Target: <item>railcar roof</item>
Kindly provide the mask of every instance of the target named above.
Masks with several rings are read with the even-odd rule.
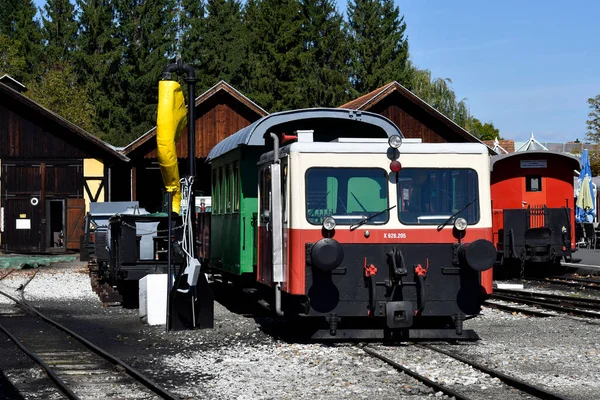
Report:
[[[375,128],[375,134],[371,136],[385,138],[394,135],[404,136],[398,127],[388,119],[378,114],[368,112],[335,108],[313,108],[307,109],[293,110],[270,114],[262,118],[250,125],[240,130],[218,143],[210,152],[207,158],[207,162],[212,160],[240,146],[265,146],[265,137],[271,132],[292,134],[297,130],[314,130],[316,137],[326,137],[330,140],[340,135],[351,135],[355,136],[364,135],[365,128]]]
[[[524,159],[533,158],[538,159],[542,156],[562,157],[564,161],[570,163],[571,165],[569,168],[577,170],[581,170],[581,165],[580,160],[576,157],[572,155],[566,153],[551,151],[546,151],[543,150],[539,151],[529,151],[517,152],[506,154],[499,155],[491,157],[490,162],[490,170],[493,171],[496,163],[510,158],[520,159]]]
[[[280,149],[280,155],[286,155],[290,153],[325,153],[348,154],[386,154],[390,147],[386,140],[376,141],[372,139],[364,140],[356,139],[356,141],[348,142],[295,142]],[[399,149],[401,159],[403,154],[461,154],[489,155],[488,147],[480,143],[413,143],[403,143]],[[261,156],[259,163],[267,162],[273,158],[273,150]]]

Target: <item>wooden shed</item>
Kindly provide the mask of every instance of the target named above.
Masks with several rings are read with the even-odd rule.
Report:
[[[482,143],[480,140],[461,127],[400,84],[394,81],[382,87],[340,106],[340,108],[344,108],[374,112],[386,117],[396,124],[407,138],[421,138],[423,142],[437,143],[452,142],[475,142]]]
[[[211,149],[219,142],[235,132],[249,125],[269,113],[224,81],[221,81],[195,99],[196,114],[196,147],[195,152],[197,160],[196,183],[196,194],[210,196],[210,166],[204,162]],[[162,204],[162,197],[163,189],[162,178],[157,160],[156,127],[155,127],[127,146],[122,152],[131,159],[132,171],[132,200],[138,200],[141,206],[150,211],[158,211]],[[177,145],[177,151],[181,176],[187,175],[187,170],[188,140],[186,127]]]
[[[0,243],[5,251],[35,253],[62,252],[67,249],[78,250],[83,227],[83,218],[90,201],[105,201],[129,195],[118,193],[121,185],[111,181],[111,170],[127,163],[127,158],[98,138],[38,104],[4,83],[0,83]]]

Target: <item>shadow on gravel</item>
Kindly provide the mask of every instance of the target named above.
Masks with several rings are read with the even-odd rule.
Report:
[[[0,400],[25,400],[14,386],[4,374],[4,372],[0,370]]]
[[[377,342],[381,343],[383,339],[350,339],[339,336],[331,336],[326,339],[312,339],[313,334],[320,330],[329,330],[329,326],[325,318],[304,317],[284,318],[275,317],[274,312],[259,305],[260,296],[253,293],[244,292],[240,286],[215,281],[211,286],[215,300],[231,312],[245,317],[252,318],[260,327],[261,331],[275,339],[290,343],[299,343],[304,344],[319,343],[324,344]],[[347,319],[339,324],[338,329],[384,329],[381,324],[365,324],[364,319]]]

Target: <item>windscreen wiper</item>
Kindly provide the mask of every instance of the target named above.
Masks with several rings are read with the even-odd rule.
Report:
[[[373,218],[391,210],[397,206],[395,205],[394,205],[372,215],[363,219],[357,223],[351,226],[350,227],[350,231],[353,231]]]
[[[448,219],[437,227],[437,231],[441,231],[450,221],[467,208],[476,201],[479,199],[476,196],[472,201],[467,204],[461,209],[448,218]]]

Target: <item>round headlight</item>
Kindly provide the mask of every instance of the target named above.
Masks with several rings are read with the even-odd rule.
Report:
[[[336,222],[334,218],[330,216],[331,217],[326,217],[323,221],[323,228],[329,231],[333,230],[336,226]]]
[[[468,224],[465,218],[459,217],[461,218],[457,218],[454,223],[454,227],[459,231],[463,231],[467,229]]]
[[[395,149],[399,148],[401,146],[402,142],[402,138],[398,135],[391,135],[393,136],[389,137],[388,142],[389,146]]]

